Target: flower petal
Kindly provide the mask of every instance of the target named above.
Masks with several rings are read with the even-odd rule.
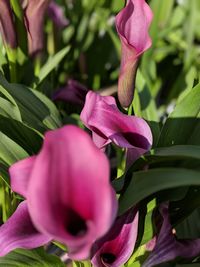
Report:
[[[175,235],[172,231],[172,227],[170,221],[168,208],[168,204],[162,204],[160,207],[160,212],[163,218],[163,223],[159,234],[157,238],[155,246],[152,252],[142,266],[143,267],[152,267],[157,265],[161,263],[167,262],[176,259],[177,257],[186,258],[192,258],[200,254],[200,239],[189,240],[178,240]]]
[[[31,157],[30,157],[15,163],[9,168],[9,172],[11,179],[11,187],[13,191],[25,197],[26,197],[27,190],[30,176],[35,160],[35,158],[37,157],[33,156]]]
[[[11,251],[17,248],[30,249],[36,248],[43,245],[48,243],[48,242],[52,239],[47,236],[40,233],[36,230],[31,220],[28,210],[26,201],[25,201],[20,204],[19,205],[17,209],[14,213],[0,228],[0,256],[4,256],[5,255]]]
[[[69,22],[66,17],[65,17],[63,8],[54,1],[50,1],[52,2],[49,5],[48,10],[48,14],[49,16],[53,21],[58,28],[62,28],[67,26],[69,23]]]
[[[44,143],[41,151],[35,161],[28,187],[27,198],[28,205],[31,217],[38,230],[45,234],[49,234],[53,238],[66,244],[69,248],[69,257],[73,259],[83,259],[88,257],[92,243],[106,233],[111,226],[116,215],[117,207],[117,202],[115,194],[109,182],[109,165],[106,156],[95,146],[87,133],[75,126],[67,126],[60,129],[48,132],[45,137]]]
[[[126,5],[124,9],[120,11],[118,15],[116,17],[116,27],[119,35],[123,42],[135,49],[135,55],[138,56],[146,50],[151,46],[151,40],[149,36],[148,31],[153,15],[151,10],[147,3],[143,0],[128,0]]]
[[[25,22],[28,33],[28,35],[29,51],[30,55],[34,55],[42,51],[44,44],[44,30],[43,30],[45,14],[47,10],[50,0],[36,0],[38,1],[33,0],[29,0],[26,7],[25,8]]]
[[[83,106],[85,101],[86,93],[87,95],[88,90],[85,86],[75,80],[71,80],[73,79],[69,80],[68,79],[67,85],[64,87],[59,89],[54,93],[53,98],[54,101],[60,100],[72,103],[73,104],[77,104],[81,106]]]
[[[120,75],[118,85],[118,95],[120,103],[125,107],[129,106],[132,102],[134,90],[134,85],[138,59],[141,54],[151,46],[151,40],[149,36],[148,31],[153,16],[152,12],[150,8],[144,0],[128,0],[125,8],[119,12],[119,13],[116,17],[116,27],[121,41],[122,49],[122,55],[121,62]]]
[[[113,267],[118,267],[122,265],[127,262],[131,255],[133,251],[135,244],[137,236],[138,226],[138,213],[135,208],[131,208],[131,209],[121,216],[117,218],[114,224],[108,233],[102,238],[95,243],[93,247],[93,253],[92,262],[95,267],[102,267],[106,266]]]
[[[5,0],[1,0],[0,3],[0,32],[2,33],[4,41],[7,44],[12,48],[16,48],[17,46],[17,39],[14,25],[13,20],[13,16],[12,11],[10,6],[9,1]]]
[[[120,147],[127,148],[131,151],[129,153],[131,159],[135,159],[150,149],[152,142],[152,136],[150,128],[146,122],[142,119],[134,116],[129,116],[122,113],[118,110],[116,103],[114,98],[110,96],[109,97],[101,96],[96,93],[89,91],[86,97],[85,105],[80,115],[81,119],[85,125],[97,135],[101,138],[100,141],[95,137],[94,141],[99,148],[101,148],[107,144],[112,141],[113,142]]]

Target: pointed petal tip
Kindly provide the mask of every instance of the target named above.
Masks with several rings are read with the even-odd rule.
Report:
[[[11,187],[13,191],[25,197],[26,197],[27,190],[30,177],[31,173],[36,157],[34,156],[27,158],[19,161],[13,164],[9,169],[9,173],[11,180]]]
[[[38,232],[34,226],[31,220],[28,210],[26,201],[22,201],[24,202],[21,202],[16,210],[13,214],[0,228],[0,256],[4,256],[13,250],[18,248],[27,249],[32,249],[46,244],[51,241],[51,238]]]

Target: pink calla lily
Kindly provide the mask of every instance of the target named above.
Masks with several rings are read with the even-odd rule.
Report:
[[[7,0],[0,0],[0,33],[2,33],[3,38],[4,42],[12,48],[16,48],[17,46],[17,39],[14,25],[13,20],[13,16],[9,1]]]
[[[148,31],[150,24],[152,20],[152,12],[145,0],[128,0],[124,9],[120,11],[116,18],[116,26],[121,42],[122,51],[120,73],[118,84],[118,95],[120,103],[124,107],[128,107],[131,103],[133,98],[134,90],[134,85],[137,67],[139,58],[151,45],[151,40],[149,36]]]
[[[142,119],[135,116],[129,116],[122,113],[118,110],[114,97],[108,96],[100,96],[99,94],[89,91],[86,97],[85,104],[80,116],[83,122],[92,132],[93,136],[93,140],[98,147],[102,150],[108,143],[112,142],[118,146],[124,148],[128,149],[128,160],[127,164],[129,165],[143,154],[149,150],[152,144],[152,134],[150,128],[146,122]]]
[[[96,242],[93,246],[93,252],[92,263],[94,267],[118,267],[126,263],[130,257],[134,249],[135,243],[137,238],[138,226],[138,212],[133,208],[132,208],[124,214],[117,218],[115,222],[109,232],[102,238]]]
[[[29,213],[33,224],[38,231],[49,238],[57,240],[67,245],[69,249],[69,258],[78,260],[89,258],[91,247],[94,241],[104,235],[110,228],[116,216],[117,208],[117,202],[114,191],[109,182],[109,164],[105,155],[95,146],[87,133],[75,126],[66,126],[57,130],[47,132],[45,136],[43,147],[38,155],[18,162],[11,166],[10,171],[12,189],[26,198]]]
[[[43,27],[45,15],[46,11],[47,11],[50,0],[28,0],[29,1],[25,2],[26,5],[24,6],[25,12],[25,22],[28,34],[29,54],[31,55],[35,55],[42,51],[44,44],[44,31]]]

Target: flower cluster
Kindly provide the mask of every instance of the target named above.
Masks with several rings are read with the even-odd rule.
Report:
[[[43,48],[44,44],[44,36],[43,29],[45,14],[48,12],[49,15],[58,27],[68,26],[68,20],[64,16],[62,12],[62,8],[54,2],[50,0],[37,0],[39,1],[31,0],[26,1],[21,1],[21,4],[17,3],[18,1],[16,3],[18,10],[18,17],[20,13],[22,21],[23,26],[26,28],[28,40],[28,49],[30,55],[35,55],[41,52]],[[15,17],[12,8],[14,9],[16,8],[11,6],[10,1],[4,0],[0,0],[0,31],[2,34],[5,44],[12,48],[16,48],[20,39],[20,35],[17,35],[17,30],[15,26],[14,21]],[[19,29],[22,31],[22,28]]]
[[[17,248],[32,249],[47,245],[54,241],[59,242],[67,247],[67,255],[70,260],[79,261],[89,260],[94,267],[120,267],[128,261],[137,248],[137,242],[139,238],[140,224],[140,201],[129,206],[123,213],[118,212],[121,198],[116,193],[124,194],[127,185],[125,178],[123,186],[118,190],[112,185],[111,170],[107,148],[112,144],[113,151],[120,151],[125,157],[123,169],[123,175],[127,174],[134,163],[138,163],[143,155],[151,150],[153,142],[153,136],[149,123],[141,117],[133,115],[128,115],[124,108],[130,107],[134,99],[135,78],[140,58],[145,51],[151,46],[151,39],[148,32],[153,16],[151,9],[145,0],[127,0],[124,8],[117,14],[115,22],[121,45],[121,62],[118,83],[118,98],[96,91],[90,90],[80,83],[73,79],[69,79],[66,85],[56,91],[52,98],[55,102],[62,100],[79,106],[82,129],[76,125],[66,125],[49,130],[45,132],[42,146],[39,152],[16,162],[9,167],[10,185],[12,191],[20,196],[19,204],[16,210],[0,228],[0,256],[4,256]],[[39,0],[17,1],[15,6],[12,1],[0,0],[0,29],[5,48],[16,49],[21,40],[16,21],[20,20],[26,34],[29,56],[39,55],[44,46],[44,28],[45,14],[49,15],[57,28],[67,27],[70,23],[64,15],[62,8],[56,2],[49,0]],[[166,201],[157,207],[159,223],[155,223],[155,231],[149,240],[144,243],[145,256],[150,253],[144,260],[143,267],[152,267],[158,264],[180,257],[185,259],[194,257],[200,253],[200,240],[177,239],[170,216],[169,205]],[[27,123],[22,123],[28,132],[32,127]],[[143,172],[149,168],[148,164],[143,164],[141,168]],[[5,98],[9,98],[14,106],[15,102],[7,93]],[[41,100],[41,105],[46,101]],[[37,128],[34,132],[39,133]]]

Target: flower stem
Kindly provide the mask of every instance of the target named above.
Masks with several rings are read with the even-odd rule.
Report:
[[[28,48],[27,47],[27,33],[24,22],[24,15],[21,4],[20,5],[19,0],[11,0],[11,5],[15,15],[15,23],[17,31],[18,40],[18,44],[20,48],[21,48],[25,55],[27,55]]]
[[[6,51],[8,58],[9,63],[10,77],[10,81],[13,83],[17,82],[17,70],[16,66],[17,60],[17,50],[15,49],[11,49],[10,47],[6,46]]]

